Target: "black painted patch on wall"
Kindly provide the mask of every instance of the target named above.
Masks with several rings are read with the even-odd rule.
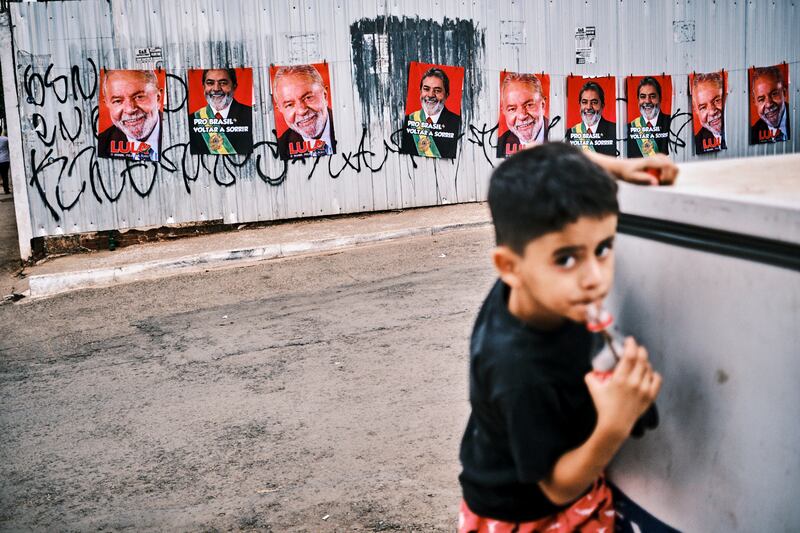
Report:
[[[428,20],[379,16],[374,19],[362,19],[350,25],[353,66],[353,75],[360,98],[364,127],[369,128],[373,121],[390,119],[392,127],[401,127],[403,121],[408,77],[408,63],[412,61],[459,66],[465,67],[464,89],[462,99],[462,124],[470,123],[473,112],[473,104],[477,103],[482,87],[481,65],[485,48],[485,33],[471,20],[452,19],[445,18],[443,22]]]

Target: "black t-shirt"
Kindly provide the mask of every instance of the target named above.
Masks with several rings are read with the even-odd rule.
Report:
[[[509,287],[498,280],[481,308],[472,335],[470,350],[470,401],[472,410],[461,445],[460,457],[463,469],[459,477],[465,501],[472,511],[481,516],[507,521],[531,521],[553,514],[567,506],[556,506],[545,497],[537,483],[548,475],[559,457],[587,440],[596,425],[596,412],[583,378],[591,369],[591,355],[600,340],[581,324],[569,321],[553,331],[538,330],[514,317],[508,310]]]

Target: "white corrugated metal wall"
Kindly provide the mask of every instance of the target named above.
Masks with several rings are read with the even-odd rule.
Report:
[[[503,69],[551,73],[551,117],[565,116],[565,75],[617,75],[618,95],[622,95],[627,74],[672,73],[675,92],[673,110],[688,111],[687,73],[727,69],[730,74],[726,120],[728,151],[695,157],[689,124],[678,136],[686,144],[673,155],[678,161],[795,152],[800,142],[796,134],[791,142],[767,146],[748,146],[747,67],[789,62],[791,75],[800,65],[799,8],[791,1],[695,0],[518,0],[497,2],[489,0],[288,0],[79,0],[60,2],[12,4],[11,15],[22,146],[33,237],[213,220],[236,223],[435,205],[483,200],[494,158],[491,143],[495,144],[499,74]],[[97,105],[96,76],[99,68],[143,68],[135,59],[135,48],[161,47],[168,76],[162,162],[127,168],[124,162],[94,158]],[[274,141],[268,65],[328,61],[339,152],[334,156],[286,165],[275,158],[267,141]],[[246,65],[254,68],[254,141],[261,144],[252,156],[198,157],[187,154],[186,69]],[[463,111],[465,133],[456,160],[426,160],[397,154],[408,60],[462,64],[467,69]],[[597,27],[597,63],[575,65],[575,27],[588,25]],[[375,69],[369,34],[388,34],[389,73]],[[798,87],[791,85],[791,123],[798,124]],[[623,136],[624,102],[618,101],[618,133]],[[551,130],[551,139],[564,137],[564,121]],[[678,32],[676,28],[693,26],[693,32]]]

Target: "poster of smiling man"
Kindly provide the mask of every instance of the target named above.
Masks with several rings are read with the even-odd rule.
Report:
[[[789,99],[788,85],[789,81],[789,69],[787,63],[779,65],[757,68],[750,68],[748,72],[750,103],[750,144],[758,144],[782,142],[790,140]]]
[[[508,72],[500,73],[500,111],[498,123],[498,134],[497,157],[504,158],[516,153],[519,149],[544,143],[547,139],[549,122],[549,104],[550,76],[545,74],[531,74]]]
[[[672,86],[671,76],[667,75],[659,76],[631,76],[626,79],[626,85],[628,128],[627,154],[629,158],[637,158],[651,156],[657,153],[669,155],[669,136],[671,120]]]
[[[166,73],[162,70],[101,70],[99,75],[98,132],[97,156],[101,158],[119,158],[144,161],[158,161],[161,136],[161,124],[164,102]]]
[[[270,75],[279,153],[282,160],[330,155],[335,153],[335,135],[333,122],[332,101],[327,63],[286,66],[271,66]]]
[[[248,68],[220,69],[189,69],[187,73],[190,144],[191,154],[222,155],[251,153],[253,148],[252,119],[252,102],[253,96],[252,69]]]
[[[615,76],[584,78],[580,76],[568,76],[567,81],[567,124],[569,128],[566,133],[566,141],[586,151],[594,151],[607,155],[614,156],[618,154],[616,146],[616,99]]]
[[[720,71],[709,73],[693,73],[689,75],[689,88],[692,100],[693,118],[693,128],[696,152],[698,155],[727,149],[725,140],[724,121],[724,110],[727,90],[727,72]]]
[[[404,124],[401,145],[401,153],[418,156],[436,158],[456,158],[458,140],[461,134],[461,103],[464,75],[464,68],[460,67],[410,62]]]

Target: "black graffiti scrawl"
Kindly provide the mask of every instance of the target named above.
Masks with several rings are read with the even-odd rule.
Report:
[[[353,67],[353,75],[359,95],[364,126],[369,128],[373,121],[380,122],[389,120],[391,124],[400,124],[404,117],[408,65],[410,61],[459,66],[465,67],[465,75],[462,108],[462,117],[464,124],[471,121],[474,103],[478,102],[483,82],[479,67],[482,63],[485,47],[485,30],[470,20],[444,18],[443,22],[414,18],[381,16],[373,19],[362,19],[353,23],[350,27]]]
[[[188,138],[182,134],[188,103],[187,80],[175,73],[166,72],[169,99],[164,108],[165,137],[158,161],[136,162],[97,159],[96,143],[99,109],[97,103],[100,58],[85,55],[74,64],[55,65],[49,57],[20,56],[17,67],[23,111],[25,163],[33,206],[38,201],[53,220],[60,223],[65,214],[74,209],[84,209],[88,202],[110,208],[113,203],[131,198],[126,189],[143,199],[155,194],[174,177],[182,180],[186,195],[192,194],[199,179],[208,175],[218,187],[233,187],[241,177],[257,177],[270,187],[281,187],[290,173],[305,174],[305,180],[326,173],[333,180],[343,175],[380,172],[392,157],[407,159],[398,154],[405,102],[408,64],[411,60],[465,67],[465,79],[462,106],[465,141],[480,145],[489,164],[490,142],[494,129],[484,124],[480,130],[471,123],[484,81],[481,69],[485,48],[485,31],[469,20],[448,20],[438,21],[391,17],[380,17],[376,19],[364,19],[351,25],[353,72],[364,113],[358,145],[341,145],[335,155],[308,162],[280,162],[276,129],[256,128],[262,138],[254,138],[253,154],[221,155],[191,154]],[[218,64],[243,64],[245,55],[235,44],[217,42],[206,52]],[[377,130],[382,135],[382,145],[369,134]],[[347,125],[358,130],[359,123]]]

